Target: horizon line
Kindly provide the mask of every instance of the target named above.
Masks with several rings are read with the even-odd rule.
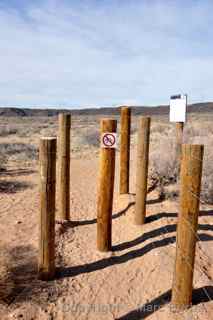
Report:
[[[135,108],[142,108],[140,107],[147,108],[167,107],[169,106],[169,102],[168,104],[148,105],[130,104],[126,103],[128,104],[121,104],[102,106],[97,106],[97,105],[77,107],[73,106],[59,106],[61,105],[55,106],[6,106],[0,105],[0,109],[29,109],[48,110],[83,110],[96,109],[101,110],[99,109],[119,108],[125,106],[127,106]],[[206,100],[208,101],[203,101],[188,103],[188,106],[199,104],[213,103],[213,101],[210,101]]]

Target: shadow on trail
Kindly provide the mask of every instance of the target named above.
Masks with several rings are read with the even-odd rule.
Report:
[[[175,243],[177,237],[174,236],[155,241],[148,244],[141,248],[133,250],[119,256],[113,256],[106,258],[87,264],[64,268],[59,268],[57,271],[57,277],[59,278],[72,277],[77,276],[80,274],[90,273],[96,271],[101,270],[114,265],[118,265],[134,259],[143,256],[151,251],[156,249],[162,247]],[[209,241],[213,240],[213,236],[205,234],[199,234],[199,241]],[[148,235],[150,236],[151,231]]]
[[[114,256],[107,258],[102,259],[88,264],[76,266],[65,268],[60,268],[57,273],[57,277],[59,278],[70,277],[78,276],[79,274],[90,273],[96,271],[101,270],[114,265],[118,265],[124,263],[128,261],[142,256],[154,249],[157,248],[165,246],[171,244],[175,242],[175,237],[169,237],[169,238],[156,241],[152,243],[148,244],[142,248],[134,250],[119,256]]]
[[[45,303],[45,295],[43,294],[44,290],[48,296],[46,299],[54,300],[54,297],[58,295],[57,290],[53,281],[49,281],[49,282],[38,280],[37,275],[37,250],[33,246],[29,245],[22,245],[15,247],[9,248],[5,248],[0,247],[2,255],[0,257],[0,271],[1,269],[0,278],[0,304],[10,305],[18,301],[19,303],[28,301],[29,300],[33,300],[36,304],[41,305],[41,303]]]
[[[151,205],[161,203],[164,201],[163,199],[159,197],[159,198],[147,200],[146,203],[147,205]]]
[[[146,318],[169,303],[171,299],[171,290],[169,290],[158,297],[149,302],[148,302],[140,307],[140,308],[134,310],[118,318],[115,319],[117,320],[135,320],[144,319]]]
[[[160,212],[162,213],[159,213],[152,215],[146,217],[146,223],[150,223],[158,220],[164,218],[176,218],[178,214],[176,213],[164,212]],[[211,216],[210,217],[212,216],[213,218],[213,210],[208,210],[204,211],[205,210],[201,211],[200,210],[199,217]]]
[[[0,193],[7,193],[11,194],[25,190],[33,187],[33,184],[31,183],[26,182],[22,181],[8,181],[0,180]]]
[[[113,249],[115,251],[120,251],[131,248],[132,247],[142,243],[145,241],[150,239],[156,237],[170,233],[175,232],[176,232],[177,226],[176,224],[171,224],[173,225],[168,224],[170,225],[166,225],[154,230],[152,230],[143,234],[137,238],[131,241],[128,241],[114,246]],[[207,231],[213,231],[213,225],[205,224],[199,224],[198,226],[198,230]],[[203,241],[208,241],[213,240],[213,236],[211,236],[207,234],[201,236],[203,237]],[[198,234],[199,239],[200,238],[200,234]]]
[[[36,170],[28,169],[12,169],[8,170],[6,169],[1,171],[0,172],[0,177],[12,177],[23,176],[30,175],[38,172]]]
[[[115,319],[117,320],[140,320],[144,319],[148,317],[152,314],[166,305],[171,301],[171,290],[169,290],[158,297],[140,307],[140,308],[134,310],[118,318]],[[207,286],[196,289],[193,290],[192,303],[192,305],[196,305],[213,300],[213,286]],[[172,306],[170,306],[170,310],[172,310]]]
[[[90,220],[74,221],[68,222],[67,227],[72,227],[88,225],[97,223],[97,219],[95,218]],[[122,210],[112,215],[112,219],[116,219],[120,217],[125,214],[128,210],[130,208],[136,203],[134,202],[130,202],[125,209]]]
[[[199,216],[203,217],[208,216],[212,217],[211,216],[213,217],[213,210],[204,210],[206,211],[202,210],[204,211],[200,211]]]
[[[177,217],[177,213],[163,212],[162,212],[152,215],[146,217],[146,223],[150,223],[161,219],[164,218],[175,218]]]

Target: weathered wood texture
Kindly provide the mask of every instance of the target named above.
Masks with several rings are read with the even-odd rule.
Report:
[[[146,210],[147,185],[148,173],[149,150],[150,123],[151,119],[150,117],[142,117],[139,119],[138,130],[137,153],[137,158],[136,181],[136,194],[135,217],[135,224],[140,225],[145,224]]]
[[[38,277],[43,280],[49,280],[53,279],[55,272],[55,195],[56,173],[56,138],[50,138],[44,138],[40,139],[39,159],[40,173],[40,206],[39,229],[39,246],[38,269]]]
[[[176,249],[176,257],[172,295],[172,304],[178,308],[184,308],[190,306],[192,299],[193,273],[194,268],[195,252],[197,236],[198,219],[199,211],[199,202],[201,182],[203,151],[203,145],[192,145],[184,144],[182,148],[181,175],[180,186],[180,210],[178,218],[177,238]]]
[[[115,162],[115,149],[105,148],[101,148],[100,153],[100,164],[99,181],[98,194],[97,217],[97,247],[99,251],[111,251],[112,235],[112,214],[113,200],[114,184]],[[117,124],[116,120],[107,119],[103,119],[101,122],[101,134],[107,132],[116,132]]]
[[[58,218],[62,220],[70,220],[70,138],[71,118],[71,114],[59,114],[59,135],[58,140],[59,138],[58,167],[58,185],[59,203]]]
[[[131,108],[129,107],[122,107],[121,110],[120,134],[120,194],[125,194],[129,193],[129,179],[130,159],[130,147],[131,115]]]
[[[177,122],[175,123],[176,139],[176,158],[178,162],[179,166],[180,169],[181,154],[181,150],[183,141],[183,137],[184,123],[182,122]]]

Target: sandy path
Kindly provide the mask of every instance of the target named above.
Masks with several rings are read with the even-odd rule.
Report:
[[[71,214],[73,222],[65,227],[62,234],[57,231],[57,251],[58,277],[55,281],[47,283],[36,280],[37,231],[37,221],[39,205],[38,182],[38,173],[32,173],[24,175],[20,173],[3,179],[23,182],[27,185],[15,193],[11,194],[0,193],[0,230],[0,244],[2,249],[0,259],[2,277],[0,291],[3,301],[1,306],[2,316],[8,311],[9,319],[19,319],[21,314],[23,319],[180,319],[210,319],[213,308],[213,302],[207,302],[208,298],[213,296],[212,278],[213,242],[213,211],[206,207],[201,207],[200,226],[199,235],[201,239],[197,247],[196,265],[194,282],[196,290],[196,304],[188,311],[178,317],[170,312],[168,305],[173,273],[175,250],[175,236],[177,203],[169,201],[160,202],[155,192],[149,194],[147,207],[148,223],[142,227],[133,226],[132,217],[134,213],[134,194],[120,197],[117,192],[118,186],[116,177],[116,189],[113,214],[113,252],[104,254],[97,252],[96,247],[96,196],[98,159],[92,160],[72,160],[71,178],[72,192],[71,196],[72,210]],[[131,192],[134,192],[135,176],[131,176]],[[154,310],[154,305],[162,307],[158,310]]]

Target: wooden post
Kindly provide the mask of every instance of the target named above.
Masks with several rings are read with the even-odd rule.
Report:
[[[121,113],[120,134],[120,194],[125,194],[129,193],[129,181],[130,151],[130,147],[131,115],[131,108],[129,107],[122,107],[121,109]]]
[[[141,225],[145,223],[146,209],[147,184],[148,172],[149,150],[150,123],[151,119],[150,117],[141,117],[139,121],[138,131],[137,158],[136,181],[136,195],[135,218],[135,222],[137,225]]]
[[[59,212],[58,216],[60,220],[70,220],[70,136],[71,118],[71,114],[59,114],[59,142],[58,163],[59,167],[58,168],[58,176],[59,206]]]
[[[39,231],[39,248],[38,271],[38,275],[39,279],[45,280],[49,280],[53,279],[55,271],[55,194],[56,172],[56,138],[48,137],[50,138],[41,138],[40,141],[39,157],[40,173],[40,208]]]
[[[100,169],[99,184],[98,195],[97,218],[97,247],[99,251],[111,251],[112,216],[112,215],[114,184],[115,160],[115,149],[111,148],[101,148],[100,155]],[[116,120],[107,119],[103,119],[101,122],[101,134],[108,132],[116,132],[117,122]]]
[[[177,309],[189,307],[193,299],[192,298],[193,272],[194,268],[195,250],[196,244],[199,208],[199,202],[201,181],[203,152],[203,145],[194,145],[184,144],[182,148],[181,175],[180,188],[180,211],[178,219],[176,254],[175,270],[174,274],[172,296],[172,303]]]
[[[181,148],[183,141],[183,135],[184,123],[182,122],[176,122],[176,158],[179,164],[181,160]]]

